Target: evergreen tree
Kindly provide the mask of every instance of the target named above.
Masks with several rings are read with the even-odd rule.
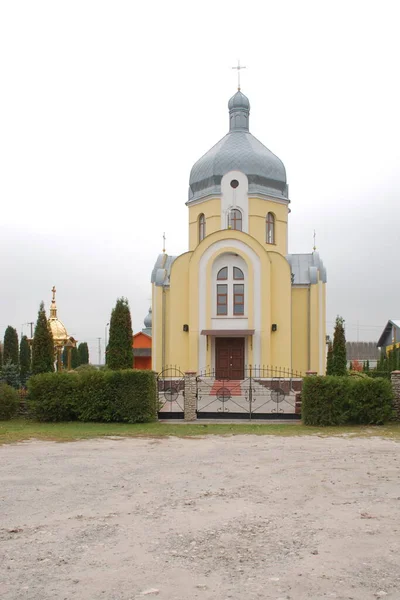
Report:
[[[1,343],[0,344],[0,370],[1,370],[3,363],[3,351]]]
[[[133,352],[132,343],[133,335],[130,311],[128,302],[126,298],[118,298],[116,304],[112,312],[110,320],[109,341],[107,349],[107,366],[112,369],[116,370],[121,369],[129,369],[133,368]]]
[[[333,375],[344,376],[348,373],[347,372],[346,344],[344,325],[344,319],[338,316],[336,320],[334,332],[333,347]]]
[[[72,348],[71,349],[71,369],[75,369],[80,365],[78,348],[76,346]]]
[[[332,343],[330,340],[328,344],[327,359],[327,363],[326,374],[328,375],[332,375],[333,373],[333,348]]]
[[[18,366],[19,362],[18,336],[16,329],[10,326],[8,326],[5,332],[3,350],[3,363],[5,364],[9,361],[13,364]]]
[[[64,346],[62,353],[62,364],[64,369],[67,370],[68,366],[68,351],[66,347]]]
[[[20,381],[22,386],[25,386],[31,371],[31,351],[27,336],[24,336],[21,338],[20,347],[19,361],[20,365]]]
[[[10,359],[3,365],[0,375],[0,382],[5,383],[16,389],[20,388],[20,382],[19,369],[18,365],[12,363]]]
[[[89,363],[89,357],[88,344],[85,342],[78,344],[79,363],[80,365]]]
[[[54,370],[54,346],[52,334],[47,320],[43,302],[41,302],[38,314],[38,317],[35,329],[32,347],[32,373],[35,374],[55,371]]]

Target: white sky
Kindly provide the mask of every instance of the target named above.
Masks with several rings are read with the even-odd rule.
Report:
[[[130,300],[134,331],[141,329],[151,299],[150,274],[166,231],[168,254],[179,254],[187,250],[187,192],[190,169],[194,162],[228,131],[227,101],[236,89],[236,74],[231,69],[239,57],[247,67],[242,76],[242,89],[251,101],[250,131],[285,162],[291,199],[289,251],[308,252],[312,249],[314,227],[317,232],[317,245],[328,271],[328,331],[338,313],[347,320],[347,339],[359,340],[377,340],[388,318],[400,318],[399,241],[400,203],[399,94],[399,4],[395,1],[256,1],[149,2],[85,0],[7,1],[0,3],[0,337],[9,323],[21,331],[22,323],[36,320],[39,303],[43,299],[48,310],[53,283],[57,288],[59,315],[72,335],[89,343],[92,361],[97,362],[97,337],[104,339],[104,330],[117,297],[123,295]]]

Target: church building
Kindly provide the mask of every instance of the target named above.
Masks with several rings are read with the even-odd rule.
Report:
[[[275,367],[303,373],[310,371],[325,374],[325,352],[326,270],[317,252],[306,254],[288,254],[288,219],[290,211],[286,172],[282,161],[249,132],[250,102],[239,89],[229,101],[229,132],[193,165],[190,175],[188,205],[189,229],[189,250],[179,256],[159,255],[152,273],[152,368],[158,373],[172,364],[182,371],[214,371],[217,379],[244,379],[248,367]]]

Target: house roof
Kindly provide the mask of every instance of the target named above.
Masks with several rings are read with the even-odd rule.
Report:
[[[377,346],[381,348],[383,344],[387,335],[391,332],[393,326],[397,328],[398,329],[400,329],[400,319],[394,319],[388,321],[378,341]]]

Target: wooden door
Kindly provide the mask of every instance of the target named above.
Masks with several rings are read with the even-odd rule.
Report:
[[[229,379],[240,380],[244,379],[244,338],[216,338],[216,379]]]

